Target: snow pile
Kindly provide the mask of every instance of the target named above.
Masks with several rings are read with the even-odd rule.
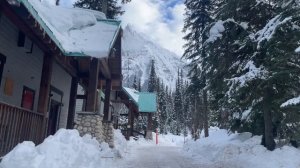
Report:
[[[208,37],[207,42],[213,42],[219,38],[223,36],[222,35],[221,33],[225,31],[224,25],[223,24],[224,22],[220,20],[218,21],[214,24],[210,30],[209,35],[210,33],[209,39]]]
[[[279,107],[285,107],[291,105],[296,105],[300,103],[300,95],[299,97],[293,98],[288,100]]]
[[[296,53],[300,53],[300,47],[298,47],[295,51]]]
[[[128,149],[127,148],[127,143],[128,143],[123,135],[120,130],[115,130],[114,133],[114,142],[115,148],[117,151],[116,155],[119,157],[124,157],[126,154]]]
[[[99,144],[97,140],[93,139],[90,135],[80,136],[77,130],[72,130],[60,129],[54,136],[50,136],[45,139],[43,143],[37,146],[32,142],[24,142],[18,145],[9,153],[4,157],[0,165],[1,168],[84,168],[97,168],[108,165],[103,158],[109,158],[114,157],[115,153],[115,149],[110,149],[107,143],[103,143]]]
[[[49,0],[40,1],[36,0],[23,0],[24,2],[28,1],[33,8],[32,13],[36,13],[43,20],[41,21],[37,18],[41,25],[45,24],[50,30],[48,33],[58,46],[62,45],[61,46],[65,53],[70,55],[75,54],[84,54],[89,56],[98,57],[104,57],[108,56],[110,49],[112,43],[117,32],[119,28],[118,25],[107,23],[100,20],[106,19],[104,14],[100,12],[85,9],[75,8],[66,8],[59,6],[55,6],[53,1]]]
[[[251,133],[247,133],[235,134],[228,135],[226,130],[215,129],[210,129],[210,136],[207,138],[202,138],[196,141],[190,141],[184,146],[184,150],[185,154],[191,157],[200,162],[204,165],[208,165],[213,167],[234,168],[251,168],[255,167],[268,168],[293,168],[300,167],[300,162],[299,158],[300,154],[300,150],[292,147],[286,146],[277,149],[273,151],[269,151],[264,147],[260,145],[261,140],[261,136],[256,136],[252,137]]]

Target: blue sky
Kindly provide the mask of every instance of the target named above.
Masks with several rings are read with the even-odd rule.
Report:
[[[180,56],[182,55],[183,51],[182,47],[184,43],[183,38],[182,40],[183,34],[182,32],[183,22],[184,7],[183,0],[131,0],[131,2],[123,6],[126,13],[119,18],[121,19],[124,27],[128,24],[134,27],[136,31],[141,32],[149,36],[149,38],[159,44],[163,47],[166,48]],[[60,0],[61,6],[71,7],[76,0]]]

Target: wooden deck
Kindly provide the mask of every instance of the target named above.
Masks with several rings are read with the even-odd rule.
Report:
[[[25,141],[32,141],[36,143],[40,143],[42,139],[41,135],[42,133],[43,115],[38,113],[4,103],[0,102],[0,156],[4,155],[14,148],[18,143]]]

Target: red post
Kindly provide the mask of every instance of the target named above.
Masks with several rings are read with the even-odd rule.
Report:
[[[156,129],[156,144],[158,144],[158,129]]]

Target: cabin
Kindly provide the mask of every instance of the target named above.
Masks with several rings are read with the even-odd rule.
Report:
[[[157,100],[156,93],[142,92],[140,92],[134,89],[126,87],[122,87],[122,91],[118,91],[118,96],[116,100],[111,100],[114,104],[115,108],[119,113],[115,115],[116,120],[114,120],[114,122],[115,128],[119,128],[122,132],[128,141],[130,137],[130,136],[141,135],[142,135],[147,139],[152,139],[152,134],[153,130],[152,126],[153,124],[152,117],[157,111]],[[139,118],[137,117],[142,116],[147,117],[147,126],[145,130],[144,131],[143,129],[144,133],[134,129],[134,126],[135,118]],[[119,123],[119,121],[117,117],[123,117],[125,116],[127,122],[123,123]],[[126,107],[126,111],[125,109],[123,113],[120,109],[120,104],[122,104]],[[121,108],[125,108],[123,107],[121,106]]]
[[[114,94],[122,89],[121,56],[121,42],[122,30],[119,21],[106,19],[104,14],[96,11],[80,9],[64,9],[60,7],[48,5],[36,0],[0,0],[0,156],[4,155],[20,142],[25,141],[32,141],[39,145],[48,135],[53,135],[58,129],[63,128],[71,129],[80,127],[80,122],[76,119],[91,116],[99,116],[97,120],[102,131],[99,141],[112,141],[112,122],[111,99],[114,99]],[[75,113],[77,99],[85,102],[80,114]],[[78,93],[78,87],[84,90],[83,94]],[[103,111],[101,115],[98,113],[100,108]],[[84,133],[82,128],[79,133]],[[87,132],[92,130],[84,130]]]

